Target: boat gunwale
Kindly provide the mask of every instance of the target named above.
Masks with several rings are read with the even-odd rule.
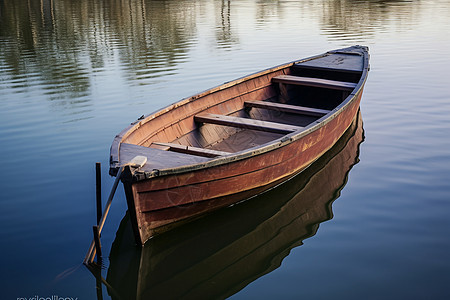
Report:
[[[341,54],[358,55],[363,56],[363,64],[360,78],[355,87],[351,92],[340,104],[325,115],[308,125],[298,130],[266,143],[236,152],[229,155],[219,156],[212,159],[206,162],[184,165],[176,167],[161,169],[155,169],[151,171],[143,172],[143,176],[139,176],[139,181],[156,177],[194,171],[226,164],[245,159],[271,151],[288,145],[318,130],[340,115],[358,96],[362,91],[367,78],[369,68],[369,58],[368,47],[356,45],[347,48],[329,51],[325,53],[290,62],[247,75],[242,77],[222,84],[178,101],[145,116],[132,123],[118,134],[115,137],[111,146],[110,161],[110,173],[114,176],[120,166],[120,161],[119,152],[121,143],[132,133],[148,122],[172,110],[213,93],[221,91],[246,81],[278,71],[284,69],[288,68],[296,64],[305,62],[334,54]],[[345,50],[357,48],[362,50],[362,52],[346,52]]]

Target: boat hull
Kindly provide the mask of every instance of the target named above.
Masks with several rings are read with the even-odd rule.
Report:
[[[144,242],[153,235],[167,230],[178,225],[180,221],[200,215],[207,211],[211,211],[246,199],[264,191],[302,171],[334,145],[354,120],[359,107],[362,89],[341,113],[319,129],[289,144],[270,151],[235,162],[185,173],[169,175],[136,182],[124,183],[130,209],[135,211],[140,240]],[[196,207],[191,205],[199,202],[208,202]]]
[[[332,204],[339,196],[347,181],[348,175],[354,164],[358,162],[359,146],[363,139],[362,119],[360,115],[338,142],[327,152],[300,174],[265,193],[245,202],[219,211],[151,239],[144,247],[137,248],[133,245],[131,225],[127,216],[122,221],[111,250],[107,280],[110,284],[108,291],[113,299],[129,298],[134,299],[224,299],[231,296],[256,279],[278,268],[293,248],[302,245],[304,240],[316,234],[322,222],[333,219]]]
[[[248,199],[273,187],[301,172],[333,146],[356,119],[368,70],[368,56],[366,47],[357,46],[300,61],[316,72],[314,59],[318,59],[320,69],[337,70],[335,75],[352,73],[346,78],[355,78],[354,70],[339,69],[342,56],[350,57],[349,64],[342,66],[360,70],[353,82],[340,82],[327,79],[311,79],[298,76],[293,68],[300,62],[294,62],[245,77],[183,100],[134,124],[117,136],[111,149],[111,171],[116,172],[121,159],[127,161],[127,152],[143,151],[146,156],[152,158],[152,163],[147,164],[145,171],[138,172],[127,167],[122,178],[124,186],[130,215],[137,244],[143,244],[151,237],[211,211]],[[289,84],[301,81],[314,81],[315,86],[311,89],[298,89],[302,94],[315,93],[325,85],[327,90],[321,94],[322,100],[328,103],[328,107],[316,107],[316,111],[321,110],[328,111],[321,117],[300,119],[280,110],[271,115],[240,108],[255,96],[255,91],[265,91],[257,104],[277,103],[278,107],[282,106],[296,109],[304,103],[296,103],[299,96],[295,89],[287,90],[283,84],[277,85],[278,80],[290,79]],[[192,149],[219,153],[218,157],[207,158],[184,154],[179,155],[151,147],[165,145],[174,141],[184,150]],[[172,115],[177,111],[190,115],[179,121],[179,134],[170,138],[169,128],[176,128],[176,119],[172,118],[160,131],[165,134],[156,134],[149,130],[150,126],[166,115]],[[227,140],[227,135],[242,136],[246,140],[238,140],[237,147],[241,144],[247,147],[236,151],[226,145],[225,150],[233,150],[229,154],[219,147],[221,140],[215,143],[205,141],[217,134]],[[198,125],[199,120],[210,120],[211,113],[215,113],[219,104],[225,117],[220,117],[222,124],[204,126]],[[235,120],[253,126],[242,131],[228,129],[228,121]],[[281,134],[277,132],[258,134],[251,130],[259,127],[270,130],[294,131]],[[217,99],[206,105],[206,98]],[[285,121],[296,122],[301,122],[286,126]],[[207,116],[198,117],[199,112],[205,112]],[[185,107],[198,106],[194,111]],[[276,114],[276,124],[270,120]],[[252,122],[260,116],[264,120]],[[330,86],[340,91],[328,90]],[[177,164],[176,159],[181,159],[182,164]],[[261,136],[269,140],[261,142]],[[253,138],[260,141],[252,144]],[[338,58],[330,61],[334,54]],[[290,97],[295,104],[288,103]],[[241,117],[248,114],[251,119]],[[190,146],[182,146],[184,141]],[[187,120],[190,126],[183,125]],[[348,91],[348,86],[355,87]],[[238,135],[244,131],[245,135]]]

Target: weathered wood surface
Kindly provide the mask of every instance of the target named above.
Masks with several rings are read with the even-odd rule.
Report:
[[[144,172],[149,172],[155,169],[163,169],[167,168],[176,167],[204,162],[209,160],[208,158],[190,155],[181,153],[171,152],[159,149],[140,146],[126,143],[122,143],[120,149],[120,159],[124,161],[129,161],[137,155],[142,155],[147,157],[148,159],[147,163],[140,170]]]
[[[301,129],[302,127],[284,124],[272,122],[263,121],[252,119],[236,117],[205,113],[200,115],[196,115],[194,118],[196,122],[208,123],[213,124],[235,127],[269,132],[287,134]]]
[[[272,81],[277,83],[286,84],[306,86],[325,88],[350,91],[356,87],[357,83],[348,82],[344,82],[324,79],[314,78],[286,75],[281,75],[272,78]]]
[[[321,70],[336,71],[343,72],[358,73],[362,72],[364,65],[364,58],[359,51],[354,52],[350,52],[344,53],[331,53],[320,58],[303,62],[298,63],[293,66],[295,68],[300,68],[298,69],[307,68]]]
[[[202,148],[195,147],[182,145],[173,143],[169,143],[153,142],[152,145],[161,146],[168,148],[167,150],[182,153],[201,156],[210,157],[222,156],[231,154],[233,153],[228,152]]]
[[[211,146],[211,149],[222,151],[231,152],[238,152],[243,151],[252,147],[255,147],[277,139],[282,137],[283,134],[267,132],[259,131],[245,129],[238,131],[234,134],[229,137],[222,140]],[[210,126],[220,126],[218,125],[205,124],[200,129]],[[230,127],[223,126],[222,127],[228,128]]]
[[[261,108],[266,109],[295,114],[305,115],[318,116],[323,116],[330,112],[330,110],[326,110],[320,109],[301,106],[278,103],[263,101],[247,101],[243,104],[247,107]]]

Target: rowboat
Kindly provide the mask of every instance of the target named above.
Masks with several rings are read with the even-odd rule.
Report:
[[[333,146],[354,120],[358,111],[369,68],[368,48],[363,46],[352,46],[284,64],[228,82],[180,101],[149,115],[141,117],[126,128],[115,137],[110,150],[110,175],[119,176],[123,184],[135,240],[139,244],[143,244],[151,237],[210,211],[237,203],[261,193],[277,185],[305,169]]]
[[[129,214],[125,215],[117,231],[109,257],[110,262],[107,274],[108,292],[112,299],[225,299],[233,295],[258,278],[278,268],[293,248],[301,246],[305,240],[317,234],[321,223],[333,218],[332,205],[347,183],[348,175],[352,168],[359,160],[359,146],[364,138],[362,119],[360,113],[349,128],[333,147],[302,172],[267,192],[233,206],[224,208],[150,239],[143,247],[135,247]]]

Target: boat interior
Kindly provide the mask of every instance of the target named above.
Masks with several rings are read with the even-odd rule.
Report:
[[[144,151],[162,150],[166,153],[174,153],[183,154],[182,163],[162,163],[165,167],[200,162],[216,157],[229,155],[276,140],[287,134],[298,131],[326,115],[339,105],[355,89],[363,71],[363,56],[358,52],[344,52],[342,53],[329,53],[318,58],[301,62],[257,76],[207,94],[174,107],[144,123],[137,129],[126,135],[122,141],[120,153],[122,158],[137,152],[136,146],[148,148]]]

